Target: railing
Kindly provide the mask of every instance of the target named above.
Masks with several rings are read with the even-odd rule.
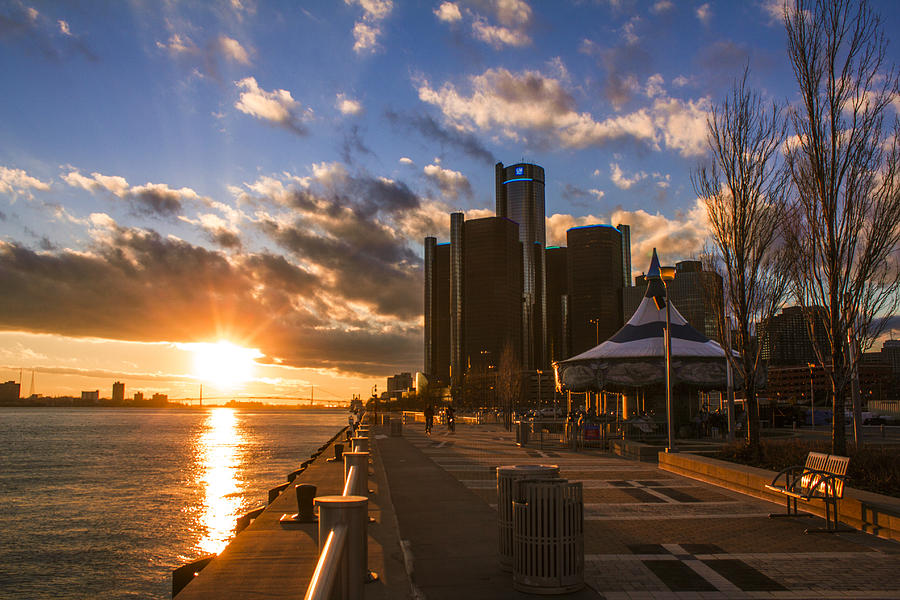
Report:
[[[368,433],[361,428],[353,439],[353,452],[343,452],[344,466],[344,488],[341,496],[323,496],[315,498],[314,503],[319,509],[319,559],[305,595],[305,600],[325,600],[336,597],[345,600],[359,600],[363,598],[363,585],[376,577],[367,569],[367,538],[366,525],[368,521],[367,509],[368,499]],[[336,585],[338,593],[332,594]]]

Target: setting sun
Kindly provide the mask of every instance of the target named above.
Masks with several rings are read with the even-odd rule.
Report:
[[[254,375],[255,359],[262,356],[259,350],[241,347],[226,341],[220,341],[216,343],[197,343],[184,345],[194,353],[194,374],[200,379],[221,387],[230,387],[250,380]]]

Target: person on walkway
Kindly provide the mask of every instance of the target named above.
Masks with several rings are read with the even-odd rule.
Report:
[[[426,435],[431,435],[433,425],[434,415],[434,410],[431,404],[428,404],[425,409],[424,413],[425,419],[425,429]]]
[[[455,412],[452,406],[447,406],[446,410],[447,426],[449,432],[455,432]]]

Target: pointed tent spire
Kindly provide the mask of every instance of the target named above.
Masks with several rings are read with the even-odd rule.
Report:
[[[655,299],[657,308],[661,310],[665,305],[665,289],[660,276],[661,272],[660,265],[656,249],[654,247],[652,256],[651,263],[646,275],[648,282],[647,290],[644,297]]]

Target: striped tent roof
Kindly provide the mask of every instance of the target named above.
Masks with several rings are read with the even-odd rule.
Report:
[[[603,389],[610,386],[638,386],[651,385],[664,380],[666,303],[665,289],[661,281],[651,279],[642,302],[627,323],[607,341],[578,355],[554,364],[559,386],[569,390],[591,389]],[[691,326],[672,303],[670,313],[673,367],[675,380],[707,387],[717,387],[725,384],[725,352],[721,345],[705,336]],[[657,275],[660,269],[655,248],[647,276]]]

